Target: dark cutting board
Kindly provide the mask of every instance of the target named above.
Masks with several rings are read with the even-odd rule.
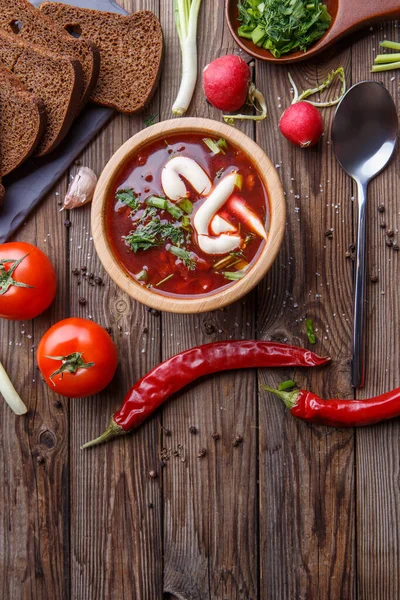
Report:
[[[5,242],[26,219],[28,215],[64,173],[75,159],[111,117],[114,110],[89,104],[76,120],[67,136],[57,149],[46,157],[30,159],[15,171],[6,177],[3,182],[6,189],[6,197],[3,205],[0,209],[0,243]],[[67,4],[72,4],[76,6],[126,14],[125,10],[112,0],[77,0],[69,1],[57,0]],[[31,0],[36,7],[44,0]]]

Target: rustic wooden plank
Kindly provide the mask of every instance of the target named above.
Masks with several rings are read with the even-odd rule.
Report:
[[[360,599],[375,598],[385,600],[400,597],[400,553],[399,512],[400,493],[399,482],[399,446],[400,424],[397,420],[386,424],[357,431],[357,559],[358,593]],[[366,387],[356,393],[359,398],[381,393],[400,385],[399,365],[400,345],[396,330],[400,315],[400,305],[396,286],[399,270],[399,254],[385,244],[387,231],[392,228],[396,233],[394,241],[398,239],[400,195],[399,188],[399,150],[388,168],[369,187],[368,246],[369,274],[378,274],[379,282],[368,284],[367,350]],[[390,92],[399,108],[398,75],[395,71],[371,75],[368,70],[379,50],[379,41],[385,38],[398,40],[397,24],[376,25],[353,45],[352,56],[355,80],[372,79],[382,82]],[[377,206],[382,203],[385,207],[385,214],[378,213]],[[382,221],[387,223],[386,231],[379,226]]]
[[[181,447],[185,461],[172,457],[163,470],[164,502],[164,589],[175,597],[186,600],[256,598],[258,593],[257,497],[256,492],[257,461],[256,404],[256,377],[253,372],[219,375],[206,379],[180,394],[163,410],[163,425],[172,431],[172,436],[164,439],[163,444],[173,451]],[[216,340],[250,338],[254,336],[256,296],[253,294],[225,310],[196,316],[163,314],[163,359],[188,347]],[[235,49],[224,22],[222,2],[217,8],[212,0],[204,0],[199,25],[199,72],[212,59]],[[170,118],[172,105],[179,83],[180,51],[173,21],[172,3],[161,3],[161,18],[166,36],[166,68],[163,75],[161,90],[161,119]],[[222,114],[206,104],[199,79],[196,94],[188,114],[220,119]],[[233,448],[232,443],[236,433],[243,436],[243,444]],[[240,124],[240,128],[251,135],[253,126]],[[207,452],[206,457],[198,458],[197,454],[203,446]],[[221,435],[216,443],[210,436],[215,431]],[[191,424],[199,430],[197,434],[188,433]]]
[[[160,320],[122,293],[106,275],[95,253],[90,234],[90,210],[88,206],[70,215],[72,220],[70,250],[71,268],[87,266],[88,271],[100,275],[105,283],[105,287],[89,286],[84,280],[79,288],[72,277],[70,296],[71,314],[88,318],[110,327],[119,352],[120,362],[116,377],[109,389],[95,398],[75,401],[71,404],[70,421],[71,485],[71,597],[83,599],[134,598],[153,600],[162,597],[162,513],[160,480],[149,479],[148,472],[157,466],[159,426],[156,417],[135,435],[86,452],[80,451],[80,444],[103,431],[110,417],[121,404],[126,391],[138,378],[160,361]],[[82,156],[81,161],[99,173],[113,153],[122,143],[141,128],[146,114],[158,112],[158,95],[143,115],[131,117],[117,115],[114,120]],[[143,0],[136,2],[128,0],[123,5],[129,10],[151,9],[158,14],[159,0]],[[78,296],[84,296],[88,302],[85,306],[79,305]]]
[[[287,75],[288,69],[259,64],[257,68],[257,82],[261,89],[269,91],[269,126],[257,128],[257,140],[278,167],[285,188],[288,208],[287,235],[280,254],[272,270],[260,287],[258,323],[260,337],[308,346],[305,330],[305,317],[312,318],[318,342],[314,349],[322,355],[329,354],[335,359],[332,366],[323,370],[295,372],[297,384],[326,396],[351,394],[348,363],[351,345],[350,311],[351,303],[351,266],[344,256],[347,245],[352,241],[352,218],[351,187],[333,158],[329,137],[333,110],[324,111],[325,137],[317,147],[305,151],[291,146],[280,134],[277,126],[280,116],[291,100]],[[295,420],[269,395],[261,393],[259,401],[260,427],[260,513],[261,599],[296,598],[352,598],[354,573],[354,438],[353,433],[308,426]],[[350,52],[344,51],[332,58],[290,67],[290,72],[301,90],[312,87],[332,69],[343,64],[350,77]],[[260,382],[274,385],[293,376],[293,371],[265,371],[260,374]],[[332,240],[324,236],[327,229],[332,229]]]
[[[57,200],[65,191],[65,186],[62,182],[46,199],[26,225],[16,234],[15,239],[29,242],[39,246],[57,266],[58,294],[54,303],[42,316],[28,323],[0,321],[1,359],[29,409],[28,416],[16,417],[2,400],[0,408],[2,429],[0,453],[3,457],[0,473],[0,500],[2,508],[0,530],[0,595],[5,600],[19,598],[62,599],[68,597],[69,577],[68,438],[68,411],[65,403],[55,406],[53,394],[42,381],[36,369],[36,347],[42,335],[66,308],[67,295],[66,276],[66,232],[59,214]]]

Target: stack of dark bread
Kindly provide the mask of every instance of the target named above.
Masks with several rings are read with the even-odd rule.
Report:
[[[89,101],[126,113],[133,114],[143,109],[153,95],[158,82],[162,57],[163,43],[161,26],[156,16],[150,11],[141,11],[128,16],[85,9],[54,2],[45,2],[37,9],[27,0],[0,0],[0,175],[4,176],[17,167],[30,155],[41,156],[49,153],[61,143],[77,115]],[[0,184],[0,201],[5,190]]]

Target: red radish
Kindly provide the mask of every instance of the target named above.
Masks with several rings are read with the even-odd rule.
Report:
[[[310,103],[301,101],[293,104],[286,109],[282,115],[279,124],[280,131],[288,140],[294,144],[303,148],[312,146],[318,142],[324,130],[324,125],[322,117],[318,109]]]
[[[253,232],[262,238],[267,239],[267,233],[263,224],[259,218],[251,209],[242,197],[236,194],[233,194],[226,203],[224,207],[228,212],[234,215]]]
[[[251,81],[251,75],[249,67],[245,61],[240,57],[235,55],[227,55],[216,59],[205,67],[203,73],[203,85],[205,94],[209,102],[217,108],[225,112],[230,113],[238,110],[247,102],[252,105],[259,104],[259,115],[222,115],[225,121],[230,123],[233,119],[261,121],[267,116],[267,109],[265,100],[262,94]]]
[[[250,70],[247,64],[241,57],[234,55],[227,55],[216,59],[205,67],[203,73],[203,83],[205,95],[210,103],[218,109],[228,112],[233,112],[239,110],[246,102],[250,80]]]

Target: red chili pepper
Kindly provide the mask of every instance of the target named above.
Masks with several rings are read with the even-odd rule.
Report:
[[[280,391],[262,385],[263,389],[276,395],[283,401],[293,416],[311,423],[342,428],[372,425],[385,420],[400,416],[400,387],[375,397],[361,400],[351,400],[334,399],[324,400],[310,392],[304,390],[289,392]]]
[[[170,396],[201,376],[221,371],[245,368],[278,367],[311,367],[323,365],[331,359],[327,357],[323,358],[306,349],[288,345],[271,342],[251,341],[233,341],[217,342],[196,347],[176,355],[157,366],[136,383],[126,395],[121,409],[115,413],[106,431],[98,438],[85,444],[82,448],[102,443],[116,436],[125,434],[136,428],[164,402]]]

